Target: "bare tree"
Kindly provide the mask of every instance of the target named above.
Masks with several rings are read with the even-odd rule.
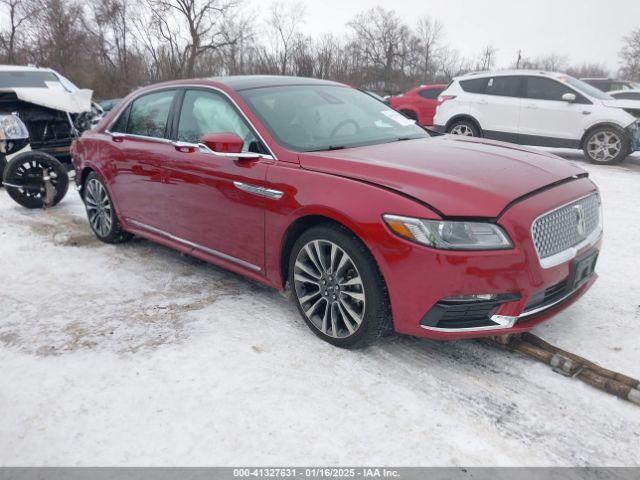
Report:
[[[495,63],[495,55],[498,50],[488,44],[483,50],[478,61],[476,69],[482,71],[488,70],[494,67]]]
[[[92,47],[82,4],[77,0],[31,0],[27,4],[31,14],[26,27],[27,35],[25,41],[30,43],[30,53],[27,57],[27,61],[52,68],[67,76],[76,78],[79,83],[87,84],[93,73],[87,67],[93,60],[91,51]]]
[[[159,78],[182,78],[195,76],[198,62],[205,54],[217,51],[236,42],[236,38],[231,38],[226,28],[226,20],[236,9],[238,2],[233,0],[146,0],[150,11],[149,21],[142,20],[138,22],[137,30],[152,61],[155,71],[155,76]]]
[[[425,16],[418,20],[417,29],[417,37],[420,46],[422,65],[421,75],[425,81],[432,81],[434,76],[435,58],[442,38],[443,26],[440,22],[429,17]]]
[[[89,5],[91,12],[89,29],[96,54],[95,59],[96,66],[100,74],[99,79],[93,87],[100,96],[120,96],[128,93],[131,89],[145,81],[145,62],[140,50],[134,31],[134,26],[132,18],[138,15],[137,6],[130,0],[95,0]]]
[[[289,64],[295,48],[299,45],[301,40],[300,27],[304,22],[305,16],[305,8],[301,3],[295,2],[285,3],[281,1],[277,1],[270,4],[267,24],[267,28],[271,30],[275,41],[273,47],[277,62],[279,74],[284,75],[288,72]]]
[[[640,29],[637,29],[623,39],[625,43],[619,54],[621,64],[620,75],[625,78],[631,80],[640,81]]]
[[[409,29],[398,17],[395,11],[388,11],[380,7],[377,7],[358,14],[348,25],[354,32],[353,46],[356,51],[361,54],[368,67],[372,67],[376,76],[382,73],[384,92],[393,92],[397,88],[393,83],[394,68],[405,53],[403,44],[409,36]]]
[[[23,26],[28,20],[31,14],[30,10],[23,0],[0,0],[0,11],[6,12],[8,16],[8,30],[0,32],[0,46],[4,52],[5,61],[10,64],[16,63],[18,59],[18,50],[22,42],[21,31]]]

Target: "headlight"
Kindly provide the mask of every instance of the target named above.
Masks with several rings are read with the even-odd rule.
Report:
[[[11,140],[23,140],[29,138],[29,134],[27,129],[23,122],[16,116],[11,114],[7,115],[0,115],[0,141]]]
[[[449,250],[483,250],[506,249],[512,248],[512,242],[502,228],[492,223],[480,222],[428,220],[394,215],[384,215],[383,219],[392,231],[403,238],[435,248]]]

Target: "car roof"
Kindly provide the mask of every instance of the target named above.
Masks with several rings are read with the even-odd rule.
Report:
[[[52,72],[54,71],[48,68],[44,68],[33,66],[6,65],[0,65],[0,71],[43,71]]]
[[[281,86],[320,85],[337,86],[346,86],[337,82],[304,77],[269,75],[244,75],[242,76],[230,76],[210,77],[205,80],[213,81],[222,84],[236,91],[240,91],[258,88]]]
[[[518,75],[539,76],[555,78],[567,77],[568,75],[562,73],[531,69],[512,69],[508,70],[486,71],[473,72],[456,77],[457,80],[473,78],[479,78],[492,76],[509,76]]]

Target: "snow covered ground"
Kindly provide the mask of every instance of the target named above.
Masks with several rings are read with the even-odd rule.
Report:
[[[240,277],[140,239],[121,246],[103,245],[92,237],[78,196],[72,191],[58,208],[45,212],[22,209],[0,189],[0,465],[223,465],[254,464],[529,465],[640,465],[640,409],[577,381],[557,375],[544,365],[470,341],[445,343],[395,336],[366,351],[342,351],[318,340],[306,327],[291,304],[279,294]],[[560,152],[585,167],[601,188],[605,209],[606,241],[598,264],[599,281],[584,298],[561,315],[536,329],[543,338],[614,369],[640,378],[640,226],[640,155],[617,167],[588,166],[575,152]]]

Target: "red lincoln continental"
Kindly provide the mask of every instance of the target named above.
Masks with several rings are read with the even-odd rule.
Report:
[[[221,266],[278,289],[290,288],[303,319],[315,334],[336,346],[353,348],[367,345],[390,331],[438,339],[459,339],[526,331],[575,302],[595,281],[594,269],[601,242],[602,224],[599,191],[583,169],[552,155],[504,143],[457,136],[434,136],[371,96],[335,82],[290,77],[250,76],[168,82],[137,90],[72,146],[77,185],[85,204],[91,228],[100,240],[110,243],[124,242],[135,234]]]

